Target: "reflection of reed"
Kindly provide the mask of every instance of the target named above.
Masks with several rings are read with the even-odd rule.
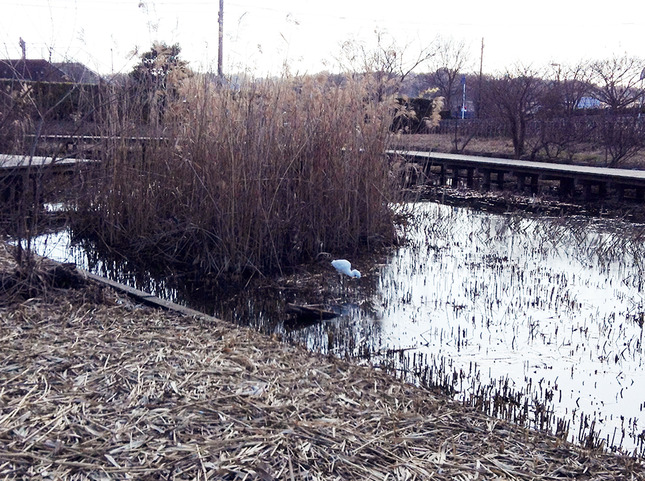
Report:
[[[643,360],[642,335],[637,313],[644,311],[641,290],[642,250],[635,249],[644,229],[640,226],[582,218],[561,219],[526,215],[482,215],[473,210],[432,205],[420,208],[407,245],[393,256],[382,276],[385,336],[399,340],[392,345],[411,345],[411,339],[417,339],[417,351],[382,350],[379,361],[407,380],[451,393],[464,402],[505,419],[556,433],[585,445],[603,444],[619,449],[645,452],[643,440],[611,411],[595,407],[608,404],[587,379],[591,371],[594,385],[605,384],[604,393],[612,390],[608,383],[617,374],[613,366],[635,379],[627,389],[638,389],[636,373]],[[619,413],[636,422],[640,411],[625,404]],[[578,405],[571,393],[580,389],[588,403]],[[623,386],[618,386],[617,398],[622,398]]]

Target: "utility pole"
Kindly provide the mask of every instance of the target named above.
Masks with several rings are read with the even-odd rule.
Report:
[[[218,56],[218,62],[217,69],[218,77],[221,84],[223,81],[223,8],[224,0],[219,0],[219,14],[218,18],[219,28]]]
[[[483,67],[484,45],[484,38],[483,36],[481,42],[480,65],[479,77],[478,100],[478,104],[476,110],[476,114],[477,118],[480,118],[480,114],[482,102],[482,97],[483,75]]]
[[[645,69],[644,67],[642,71],[641,69],[641,105],[639,109],[638,110],[638,118],[640,119],[643,112],[643,80],[645,80]]]
[[[462,85],[462,99],[461,118],[462,120],[465,119],[466,105],[466,76],[462,75],[461,83]]]

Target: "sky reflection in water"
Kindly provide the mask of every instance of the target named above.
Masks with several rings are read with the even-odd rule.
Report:
[[[531,216],[499,215],[429,203],[418,205],[416,228],[410,234],[410,243],[396,252],[380,272],[377,291],[371,304],[380,308],[375,314],[356,309],[348,311],[358,328],[355,352],[368,341],[373,350],[404,349],[407,356],[425,355],[428,362],[443,366],[446,373],[463,372],[467,376],[454,386],[465,399],[479,387],[494,383],[540,398],[552,396],[556,416],[571,419],[570,438],[577,436],[582,413],[596,420],[595,428],[608,442],[632,451],[638,442],[628,436],[641,433],[645,427],[645,374],[643,370],[643,264],[641,239],[644,227],[588,218],[555,219]],[[313,327],[300,333],[300,339],[313,347],[321,329]]]

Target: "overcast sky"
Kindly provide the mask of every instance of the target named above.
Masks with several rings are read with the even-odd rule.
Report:
[[[279,73],[286,61],[292,73],[311,73],[322,70],[336,71],[341,42],[351,39],[373,45],[376,29],[392,36],[410,57],[438,37],[465,41],[473,58],[469,71],[478,71],[481,41],[484,37],[484,72],[497,72],[518,62],[539,67],[554,63],[574,63],[583,59],[598,59],[625,54],[645,58],[645,0],[615,0],[601,4],[584,0],[543,0],[539,2],[521,2],[517,0],[408,1],[356,0],[224,0],[224,68],[227,73],[248,69],[259,75]],[[101,73],[126,72],[132,68],[136,54],[148,50],[154,41],[181,44],[183,57],[196,70],[216,70],[218,35],[218,0],[0,0],[0,57],[15,58],[20,56],[19,37],[26,41],[28,58],[50,58],[54,61],[72,60],[82,62]]]

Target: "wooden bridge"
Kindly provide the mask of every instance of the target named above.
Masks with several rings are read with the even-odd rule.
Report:
[[[490,190],[493,185],[502,190],[510,185],[520,191],[537,194],[547,188],[556,188],[562,198],[569,198],[582,194],[586,200],[600,199],[612,195],[616,196],[619,200],[630,199],[640,202],[645,201],[645,171],[626,169],[584,166],[508,159],[421,151],[397,151],[391,150],[386,153],[392,157],[399,157],[420,167],[427,179],[438,179],[439,185],[449,185],[458,186],[462,181],[467,187]],[[508,175],[514,178],[509,182]]]
[[[33,135],[27,135],[26,139],[36,146],[36,153],[43,154],[58,151],[68,157],[85,156],[94,157],[98,151],[104,149],[108,142],[116,142],[123,143],[128,149],[139,152],[144,156],[149,145],[156,143],[162,143],[170,141],[165,137],[141,136],[116,136],[94,135],[70,134],[41,134],[37,136]]]
[[[78,165],[85,163],[96,162],[96,161],[88,159],[62,158],[57,158],[37,156],[20,155],[4,154],[0,154],[0,176],[12,175],[13,172],[40,169],[69,170]]]
[[[80,166],[88,165],[97,161],[87,159],[57,158],[20,155],[0,154],[0,200],[7,203],[15,202],[31,184],[35,188],[36,181],[43,180],[45,176],[49,179],[56,179],[55,183],[51,182],[48,190],[60,190],[65,188],[65,184],[60,182],[61,176],[68,177],[76,172]]]

